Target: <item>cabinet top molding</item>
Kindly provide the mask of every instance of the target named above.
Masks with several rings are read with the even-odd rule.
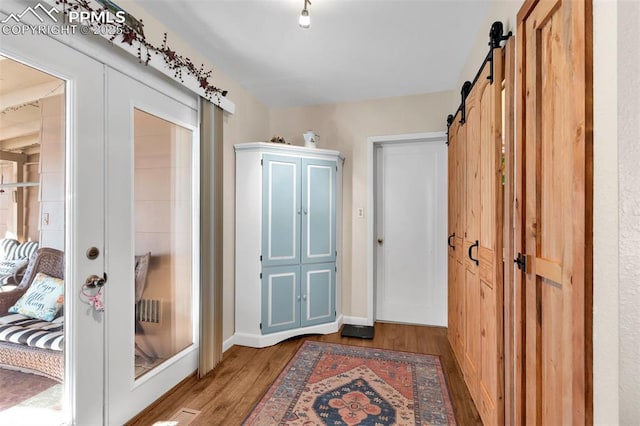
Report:
[[[256,151],[282,154],[310,156],[328,156],[337,157],[344,161],[345,159],[343,155],[339,152],[340,151],[316,148],[308,148],[300,146],[280,144],[269,142],[252,142],[248,143],[235,144],[234,148],[236,152],[243,151]]]

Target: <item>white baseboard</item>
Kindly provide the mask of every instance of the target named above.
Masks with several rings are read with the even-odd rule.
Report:
[[[232,335],[231,337],[224,341],[222,347],[223,353],[225,352],[233,346],[235,345],[235,335]]]
[[[251,347],[260,348],[271,346],[291,337],[308,334],[329,334],[338,332],[342,323],[343,315],[339,315],[334,322],[288,330],[264,335],[260,334],[236,332],[234,335],[232,344]]]
[[[366,317],[344,316],[343,319],[343,323],[345,324],[354,325],[371,326],[373,325],[373,321],[371,321],[367,318]]]

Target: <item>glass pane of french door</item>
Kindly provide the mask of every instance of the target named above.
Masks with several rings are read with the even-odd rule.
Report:
[[[135,377],[139,377],[192,344],[193,340],[193,293],[192,289],[193,275],[193,199],[192,194],[193,160],[193,131],[136,108],[134,112],[134,189],[136,274],[134,290],[135,294]]]
[[[5,228],[4,238],[14,234],[21,243],[30,239],[58,257],[55,261],[49,255],[48,266],[63,263],[65,292],[63,314],[64,339],[57,342],[64,347],[64,376],[61,417],[42,411],[36,413],[21,409],[17,414],[18,420],[0,419],[0,424],[101,424],[104,404],[103,379],[104,350],[103,345],[103,316],[87,304],[88,300],[82,293],[82,286],[88,276],[104,274],[105,195],[104,190],[104,105],[101,101],[104,91],[104,66],[54,39],[41,35],[25,35],[14,37],[3,37],[0,43],[0,54],[10,59],[0,59],[0,91],[13,92],[3,100],[3,118],[7,119],[1,135],[7,139],[1,150],[14,153],[5,157],[20,160],[27,156],[22,174],[8,175],[8,168],[0,176],[8,209],[17,212],[20,205],[25,204],[22,213],[14,216],[16,230]],[[33,70],[8,71],[3,67],[12,65],[12,60],[40,70],[49,76],[19,87],[28,81]],[[13,188],[7,184],[38,182],[38,186],[23,185],[21,201],[18,186]],[[4,85],[12,73],[21,83],[10,88]],[[33,391],[38,389],[24,381],[14,387]],[[89,259],[86,254],[90,247],[98,248],[99,256]],[[3,397],[15,386],[0,385]],[[29,110],[37,112],[31,118],[23,116]],[[29,134],[19,135],[15,132],[25,131]],[[58,274],[49,269],[49,276]],[[35,94],[37,101],[30,99]],[[63,260],[58,259],[63,252]]]
[[[30,289],[7,311],[0,311],[0,386],[2,393],[0,400],[0,424],[21,424],[26,421],[33,424],[59,424],[63,421],[64,337],[65,322],[63,313],[65,285],[65,198],[66,102],[65,91],[66,81],[17,61],[0,55],[0,298],[6,300],[19,291],[18,286]],[[26,269],[30,263],[36,264],[36,255],[44,262],[27,274]],[[45,344],[46,338],[56,338],[50,346]],[[53,298],[46,296],[45,288],[49,294],[59,294]]]

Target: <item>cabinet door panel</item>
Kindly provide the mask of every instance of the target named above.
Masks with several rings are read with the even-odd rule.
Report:
[[[302,263],[323,263],[335,261],[335,192],[336,166],[335,162],[323,160],[303,159],[302,164],[302,250]]]
[[[291,265],[300,263],[300,218],[301,214],[299,194],[300,170],[301,160],[292,157],[265,155],[263,159],[263,211],[262,248],[263,266]]]
[[[287,266],[281,267],[264,268],[262,275],[262,333],[265,334],[299,327],[300,323],[300,311],[299,307],[300,291],[300,270],[299,266]]]
[[[301,325],[306,326],[329,322],[335,319],[335,263],[324,264],[306,265],[302,267],[302,282],[301,286],[302,306],[302,312]]]

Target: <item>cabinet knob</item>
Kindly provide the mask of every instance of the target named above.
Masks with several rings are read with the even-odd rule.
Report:
[[[307,299],[307,295],[306,294],[302,296],[302,298],[305,302]]]
[[[300,301],[301,299],[301,297],[299,296],[297,296],[297,301]]]

